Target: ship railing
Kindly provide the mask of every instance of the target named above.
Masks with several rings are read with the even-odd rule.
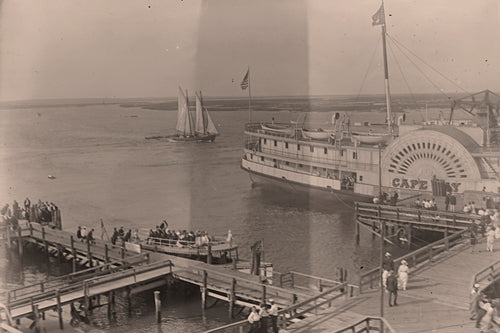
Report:
[[[296,161],[300,158],[300,161],[305,161],[314,163],[327,164],[332,165],[332,167],[336,167],[351,168],[356,170],[373,171],[379,170],[377,164],[358,162],[351,162],[344,159],[329,158],[310,156],[302,154],[298,154],[297,152],[288,152],[281,150],[264,147],[261,147],[260,152],[274,156],[286,157],[292,159]]]
[[[436,227],[450,229],[462,229],[467,228],[473,224],[476,220],[480,219],[480,215],[472,214],[460,213],[423,209],[400,206],[381,205],[357,202],[356,205],[356,219],[360,219],[378,221],[379,219],[387,222],[416,224],[427,225],[430,227]]]
[[[394,260],[394,267],[396,272],[402,260],[406,260],[410,269],[411,267],[413,271],[421,267],[428,263],[432,263],[438,257],[442,254],[449,251],[449,249],[464,243],[465,237],[468,230],[462,230],[451,235],[400,257]],[[382,278],[382,271],[380,266],[379,266],[359,275],[359,289],[361,294],[367,286],[371,289],[380,286]]]
[[[172,247],[188,247],[195,248],[213,246],[219,245],[228,244],[225,240],[212,240],[208,242],[195,241],[191,241],[180,239],[174,240],[174,239],[154,237],[148,237],[147,244],[154,245],[160,245]]]

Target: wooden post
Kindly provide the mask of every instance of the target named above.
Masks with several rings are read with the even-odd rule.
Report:
[[[30,235],[32,238],[33,236],[33,227],[31,223],[29,223]]]
[[[105,245],[105,262],[108,263],[110,262],[109,257],[108,249],[108,245],[106,243]]]
[[[230,292],[229,296],[228,294],[229,302],[229,319],[231,320],[233,317],[233,313],[235,300],[235,296],[236,280],[237,279],[233,278],[232,281]]]
[[[83,282],[84,296],[84,310],[86,318],[89,318],[90,302],[89,294],[88,283],[89,282],[85,281]]]
[[[447,227],[444,231],[445,245],[446,250],[448,251],[449,249],[449,243],[448,234],[448,230]]]
[[[11,241],[10,228],[10,224],[8,221],[6,225],[7,237],[7,242],[8,248],[10,251],[11,247]]]
[[[266,285],[264,284],[262,284],[262,294],[261,299],[262,303],[264,303],[265,305],[266,301]]]
[[[359,223],[357,220],[355,225],[356,231],[355,229],[356,237],[356,245],[359,245],[360,243],[360,228]]]
[[[57,290],[56,290],[57,308],[58,315],[59,321],[59,327],[62,331],[64,328],[63,323],[62,312],[61,301],[60,297],[60,293],[59,289]]]
[[[374,240],[376,236],[375,234],[376,226],[375,221],[373,221],[372,224],[372,231],[374,231],[372,234],[372,240]]]
[[[204,310],[206,309],[207,291],[208,293],[207,286],[207,275],[208,277],[206,270],[204,270],[203,273],[203,285],[201,288],[202,306],[202,310]]]
[[[294,276],[293,272],[290,272],[291,282],[291,287],[294,288]]]
[[[47,258],[47,264],[51,263],[50,262],[50,254],[48,248],[48,243],[46,239],[45,227],[42,226],[42,237],[46,254]]]
[[[207,264],[212,264],[212,249],[210,243],[208,246],[207,262]]]
[[[124,260],[125,256],[125,254],[124,247],[121,247],[120,249],[121,259]]]
[[[71,249],[73,257],[72,262],[72,269],[73,273],[76,272],[76,261],[77,257],[76,250],[74,246],[74,239],[72,234],[70,237],[71,245]]]
[[[23,253],[23,243],[22,238],[21,229],[22,228],[18,227],[18,252],[20,257],[22,257]]]
[[[130,317],[132,312],[131,295],[131,288],[129,287],[127,287],[126,290],[127,305],[128,311],[128,316]]]
[[[92,268],[93,266],[92,257],[90,248],[91,248],[90,242],[88,240],[87,245],[87,256],[89,263],[89,267]]]
[[[115,304],[114,295],[114,291],[109,291],[108,294],[108,318],[111,318],[112,315],[114,315],[114,302]]]
[[[411,249],[412,239],[412,228],[411,224],[408,224],[407,228],[408,244],[408,248]]]
[[[160,291],[154,291],[155,304],[155,308],[156,318],[157,323],[161,323],[161,304],[160,295]]]

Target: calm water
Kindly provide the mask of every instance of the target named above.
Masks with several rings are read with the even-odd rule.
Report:
[[[149,229],[166,217],[172,229],[203,229],[214,235],[222,235],[231,229],[243,257],[249,257],[249,245],[258,240],[264,240],[265,260],[273,262],[277,271],[293,270],[334,279],[337,266],[347,268],[350,278],[354,278],[360,270],[375,266],[378,260],[377,243],[366,233],[362,234],[361,246],[355,247],[352,204],[328,194],[299,191],[295,188],[280,188],[252,187],[248,175],[239,168],[243,142],[243,127],[249,116],[241,104],[235,111],[210,111],[221,133],[213,144],[173,143],[145,140],[145,136],[173,133],[177,113],[171,111],[142,109],[136,106],[100,105],[53,107],[36,107],[0,110],[0,174],[1,202],[23,201],[25,197],[55,202],[62,209],[63,229],[73,231],[79,224],[97,228],[99,219],[103,219],[108,232],[117,227]],[[209,320],[206,324],[201,317],[199,295],[170,295],[164,302],[164,320],[160,328],[153,324],[153,310],[152,291],[134,297],[132,317],[128,317],[123,307],[119,312],[117,321],[109,322],[104,311],[96,311],[93,326],[84,331],[99,331],[103,328],[121,332],[125,324],[130,332],[144,332],[152,329],[168,331],[194,331],[225,322],[227,315],[225,305],[218,305],[207,312]],[[45,267],[27,259],[22,273],[14,258],[11,269],[6,269],[7,259],[0,260],[4,288],[40,280],[48,274]],[[268,121],[274,117],[276,121],[297,120],[300,114],[277,107],[277,111],[253,112],[254,120]],[[329,121],[332,113],[317,113],[307,119],[312,123],[323,124]],[[271,100],[259,102],[269,107],[276,103]],[[56,179],[47,179],[52,174]]]

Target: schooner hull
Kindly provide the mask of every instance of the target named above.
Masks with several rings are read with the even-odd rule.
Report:
[[[215,134],[209,134],[211,135],[191,136],[174,135],[162,136],[149,136],[144,139],[151,140],[165,140],[169,142],[212,142],[215,140],[216,136]]]

